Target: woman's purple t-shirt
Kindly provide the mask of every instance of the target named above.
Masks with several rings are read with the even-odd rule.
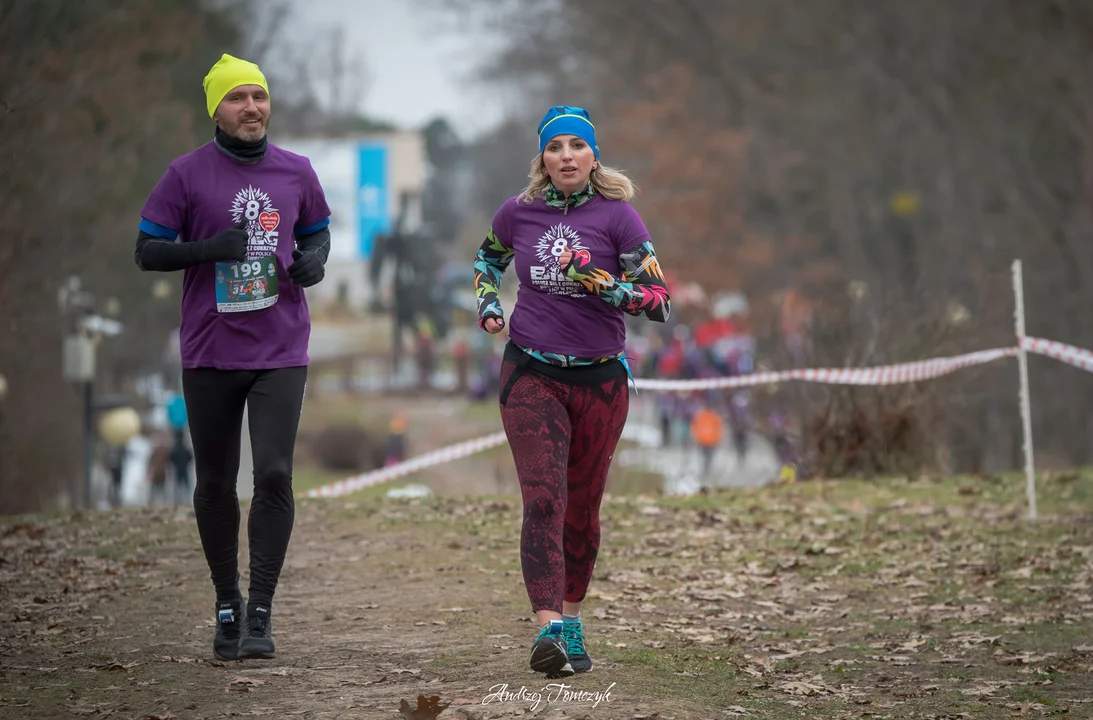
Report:
[[[154,224],[166,237],[176,232],[182,242],[207,239],[241,221],[245,221],[250,243],[246,261],[239,263],[203,263],[184,270],[180,333],[182,366],[187,369],[203,367],[256,370],[308,365],[310,318],[303,288],[290,281],[287,272],[295,245],[294,233],[305,234],[321,229],[331,213],[319,181],[308,159],[269,144],[266,153],[256,164],[241,164],[227,157],[210,142],[174,160],[152,191],[141,213],[143,220]]]
[[[591,294],[561,273],[558,258],[564,247],[590,253],[592,265],[617,277],[620,273],[619,256],[650,240],[649,234],[637,212],[629,203],[596,195],[585,203],[564,210],[548,206],[541,198],[528,204],[518,197],[509,198],[495,213],[492,224],[493,233],[503,245],[514,249],[513,264],[520,282],[509,324],[509,337],[519,345],[542,352],[589,358],[614,356],[624,351],[625,325],[622,311],[602,298]]]

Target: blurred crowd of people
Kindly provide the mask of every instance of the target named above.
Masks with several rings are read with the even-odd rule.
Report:
[[[729,445],[739,466],[746,462],[750,437],[757,433],[771,442],[782,466],[781,475],[784,480],[796,479],[798,459],[795,447],[796,429],[791,415],[770,402],[757,402],[769,387],[753,387],[649,393],[649,400],[655,403],[661,446],[699,451],[707,476],[717,448]],[[751,375],[756,369],[757,344],[746,314],[731,314],[690,324],[674,319],[664,326],[643,327],[628,336],[627,356],[636,377],[686,380]],[[471,399],[487,401],[497,397],[501,358],[498,345],[485,333],[472,333],[462,343],[458,358],[463,361],[468,375],[466,387]]]
[[[716,449],[728,441],[735,455],[737,465],[742,466],[746,461],[750,436],[755,433],[763,435],[772,443],[782,466],[782,479],[795,479],[797,462],[793,438],[794,429],[789,414],[777,409],[764,414],[756,401],[762,386],[657,393],[656,399],[662,447],[696,448],[702,454],[703,474],[708,476]],[[687,380],[745,376],[754,373],[756,365],[756,341],[745,317],[731,316],[711,319],[693,327],[679,323],[662,334],[635,336],[629,353],[644,377]]]

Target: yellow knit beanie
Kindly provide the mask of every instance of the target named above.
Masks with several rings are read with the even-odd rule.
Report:
[[[204,79],[203,84],[210,118],[214,117],[216,109],[225,96],[234,88],[246,85],[257,85],[261,87],[269,94],[269,90],[265,76],[256,64],[235,57],[225,53],[212,67]]]

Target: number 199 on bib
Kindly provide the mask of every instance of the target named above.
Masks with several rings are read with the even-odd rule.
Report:
[[[262,269],[262,265],[260,261],[257,260],[253,261],[232,265],[233,274],[235,279],[246,278],[255,275],[259,275]]]

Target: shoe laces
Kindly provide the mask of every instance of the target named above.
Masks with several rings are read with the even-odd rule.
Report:
[[[563,631],[566,642],[567,650],[567,654],[571,656],[586,654],[584,642],[583,628],[581,622],[575,623],[566,623],[563,627]]]
[[[264,637],[269,634],[270,620],[268,617],[259,615],[248,615],[247,619],[248,631],[249,635],[255,637]]]
[[[558,640],[564,640],[565,626],[563,625],[561,633],[551,633],[551,624],[549,621],[547,624],[541,627],[535,641],[536,643],[546,637],[552,637]]]

